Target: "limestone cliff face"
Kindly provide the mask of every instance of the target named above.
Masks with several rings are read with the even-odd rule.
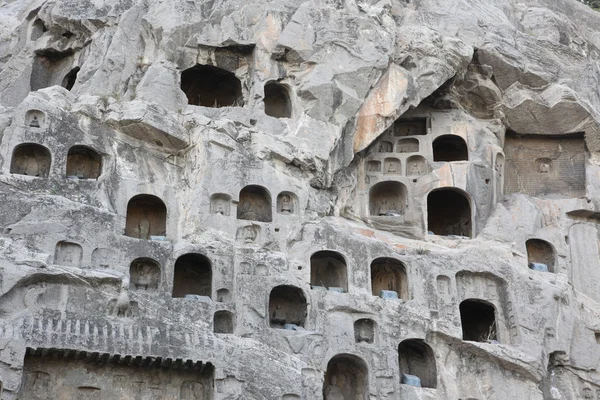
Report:
[[[0,3],[0,371],[2,399],[344,399],[348,400],[395,399],[600,399],[600,232],[600,14],[573,0],[304,0],[42,1],[10,0]]]

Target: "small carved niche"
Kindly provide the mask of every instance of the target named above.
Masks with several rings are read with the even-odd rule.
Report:
[[[404,138],[406,139],[401,139],[397,141],[397,145],[396,152],[401,153],[410,153],[419,152],[419,140],[415,138]]]
[[[207,107],[217,108],[243,105],[242,90],[241,82],[233,73],[217,67],[209,65],[200,65],[200,64],[183,71],[181,77],[181,88],[188,98],[188,104]]]
[[[78,387],[76,391],[77,391],[76,400],[100,400],[101,398],[101,389],[96,387],[88,386],[82,386]]]
[[[51,155],[49,150],[43,146],[31,143],[19,145],[14,149],[11,164],[10,172],[15,174],[46,178],[49,174],[51,162]]]
[[[552,171],[552,159],[548,158],[537,158],[534,163],[536,172],[542,174],[550,174]]]
[[[416,339],[408,339],[401,342],[398,347],[398,352],[400,371],[400,375],[410,375],[417,376],[420,380],[421,386],[427,388],[437,388],[437,369],[435,356],[431,347],[422,340]]]
[[[232,297],[230,289],[222,288],[217,290],[217,301],[220,302],[224,303],[228,303],[232,301]]]
[[[248,244],[252,244],[260,242],[260,234],[261,230],[260,226],[254,225],[249,225],[238,228],[236,235],[236,240],[243,243]]]
[[[116,265],[117,258],[115,250],[104,248],[96,248],[92,253],[92,266],[98,268],[109,268]]]
[[[240,192],[239,197],[239,202],[237,208],[237,219],[265,222],[272,222],[271,194],[264,188],[256,185],[245,186]]]
[[[55,253],[54,264],[59,265],[73,266],[77,267],[81,265],[82,258],[83,252],[82,247],[78,244],[72,242],[64,241],[59,241],[56,246]]]
[[[385,181],[375,185],[370,189],[369,200],[370,216],[398,216],[404,212],[407,196],[407,190],[406,186],[399,182],[391,181]]]
[[[36,128],[45,128],[46,117],[45,113],[39,110],[28,110],[25,115],[25,125],[29,127]]]
[[[399,159],[393,158],[386,158],[384,161],[384,174],[389,175],[401,175],[402,173],[401,166],[401,162]]]
[[[371,319],[364,318],[354,321],[354,328],[355,342],[360,343],[362,342],[371,344],[374,343],[375,333],[375,322]]]
[[[278,213],[283,214],[293,214],[296,212],[297,204],[297,199],[296,195],[290,192],[281,192],[277,198],[277,209]]]
[[[453,235],[472,237],[473,233],[472,228],[472,218],[470,201],[463,192],[452,188],[435,189],[428,194],[427,201],[428,230],[435,234],[444,236]]]
[[[386,141],[381,141],[378,145],[378,152],[381,153],[389,153],[393,152],[393,146],[392,142]]]
[[[231,196],[226,194],[220,193],[216,193],[211,196],[210,203],[210,212],[213,214],[218,214],[226,216],[230,215],[231,200]]]
[[[455,135],[443,135],[438,137],[434,140],[432,145],[433,149],[433,156],[435,162],[440,162],[468,161],[468,156],[469,154],[467,144],[462,137]]]
[[[381,172],[381,162],[376,160],[371,160],[367,162],[367,168],[366,168],[368,172]]]
[[[311,269],[311,286],[317,286],[329,288],[340,288],[345,292],[347,292],[348,279],[347,278],[347,266],[344,257],[339,253],[332,251],[325,250],[323,251],[319,251],[313,254],[310,259]]]
[[[150,239],[151,236],[166,236],[166,222],[167,210],[165,205],[162,200],[155,196],[151,195],[137,195],[130,200],[127,207],[127,213],[125,235],[131,237],[142,239]]]
[[[549,243],[543,240],[539,239],[530,239],[526,241],[526,247],[528,259],[528,263],[531,269],[537,264],[544,264],[547,268],[548,272],[555,272],[555,252],[553,246]]]
[[[368,386],[368,368],[365,362],[357,356],[346,354],[341,354],[333,357],[328,363],[323,384],[323,399],[327,400],[342,399],[354,399],[359,400],[367,399],[369,391]]]
[[[429,165],[424,157],[419,155],[414,155],[409,157],[406,161],[406,172],[407,176],[420,176],[427,175],[430,171]]]
[[[232,334],[234,330],[234,317],[233,313],[225,310],[221,310],[214,313],[213,321],[214,333],[228,334]]]
[[[85,146],[74,146],[69,149],[67,160],[66,175],[69,177],[76,177],[80,179],[98,179],[101,173],[102,163],[102,158],[100,154],[94,150]]]
[[[130,264],[130,290],[138,291],[155,292],[158,290],[160,279],[160,264],[155,260],[148,258],[137,258]]]
[[[175,263],[174,271],[173,292],[172,297],[177,298],[183,298],[187,295],[194,295],[212,297],[212,265],[208,257],[198,253],[188,253],[179,257]]]
[[[269,299],[269,319],[271,327],[282,329],[285,325],[292,324],[300,327],[304,327],[305,321],[307,314],[307,302],[302,290],[296,287],[288,285],[282,285],[272,289]]]
[[[404,120],[397,119],[394,123],[393,128],[393,132],[394,136],[399,137],[408,136],[427,135],[427,118],[418,118],[420,119]]]
[[[399,298],[406,300],[408,299],[408,287],[406,269],[404,265],[401,261],[392,258],[382,257],[374,260],[371,264],[371,272],[372,294],[375,296],[380,296],[382,290],[396,292]]]
[[[277,118],[290,118],[292,109],[288,90],[285,85],[274,82],[268,82],[264,88],[264,98],[265,114]]]
[[[463,335],[463,340],[481,342],[488,342],[498,340],[497,335],[496,312],[495,307],[490,303],[486,301],[477,299],[466,299],[459,305]]]

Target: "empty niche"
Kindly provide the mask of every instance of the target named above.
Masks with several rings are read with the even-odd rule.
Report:
[[[397,143],[396,152],[401,153],[409,153],[418,152],[419,150],[419,140],[414,138],[404,138],[406,139],[401,139],[397,141]]]
[[[181,77],[181,88],[188,98],[188,104],[193,105],[216,108],[243,105],[241,82],[233,73],[220,68],[208,65],[197,65],[183,71]]]
[[[288,192],[283,192],[278,195],[277,200],[277,209],[278,213],[283,214],[294,214],[295,210],[297,206],[297,198],[294,193]]]
[[[37,51],[34,58],[30,81],[31,90],[34,91],[55,85],[60,85],[66,87],[75,81],[76,74],[79,68],[72,67],[74,50],[58,51],[50,49]]]
[[[74,146],[69,149],[67,158],[66,175],[69,177],[76,177],[80,179],[96,179],[101,175],[102,162],[102,158],[100,154],[93,149],[83,146]]]
[[[472,237],[472,222],[470,201],[463,192],[456,189],[438,189],[430,192],[427,198],[428,230],[436,235],[455,235],[468,237]]]
[[[220,214],[226,216],[230,216],[231,196],[222,193],[218,193],[212,195],[210,199],[210,212],[213,214]]]
[[[214,333],[232,334],[234,330],[234,322],[233,313],[225,310],[221,310],[214,313],[213,322]]]
[[[149,258],[136,258],[130,265],[130,290],[153,292],[158,290],[160,279],[160,266],[158,262]]]
[[[416,376],[420,381],[420,386],[427,388],[436,388],[437,384],[437,370],[435,357],[433,351],[430,346],[426,344],[423,340],[415,339],[409,339],[401,342],[398,348],[398,355],[401,379],[401,383],[408,383],[410,378],[406,379],[405,376],[408,375]]]
[[[393,146],[392,142],[386,141],[381,141],[378,145],[378,152],[380,153],[384,153],[393,152]]]
[[[455,135],[441,135],[433,141],[433,155],[434,161],[439,162],[468,161],[468,150],[466,142],[462,137]]]
[[[78,244],[66,241],[59,241],[56,246],[55,253],[54,264],[60,265],[73,266],[80,266],[81,264],[83,251],[81,246]]]
[[[239,202],[237,208],[237,219],[258,221],[263,222],[272,222],[272,216],[271,195],[265,188],[255,185],[245,186],[240,192],[239,197]]]
[[[428,174],[430,171],[428,163],[424,157],[419,155],[414,155],[409,157],[406,161],[406,176],[422,176]]]
[[[63,79],[62,84],[63,87],[70,91],[72,89],[76,82],[78,72],[80,71],[80,67],[75,67],[68,72]]]
[[[371,272],[372,294],[375,296],[383,296],[382,291],[394,291],[400,299],[408,300],[408,289],[406,269],[403,263],[398,260],[391,258],[376,258],[371,264]]]
[[[28,143],[19,145],[14,149],[12,157],[10,172],[14,174],[24,175],[38,177],[48,177],[51,163],[51,155],[48,149],[38,144]]]
[[[466,299],[460,305],[460,313],[463,336],[463,340],[481,342],[486,342],[497,341],[496,313],[495,308],[492,304],[486,301],[477,299]]]
[[[166,224],[167,210],[165,205],[162,200],[155,196],[151,195],[136,195],[128,202],[125,232],[126,236],[142,239],[150,239],[151,236],[166,236]]]
[[[38,128],[43,128],[45,125],[45,120],[46,118],[45,113],[39,110],[28,110],[25,115],[25,125],[29,127]]]
[[[110,249],[104,248],[96,248],[92,253],[91,258],[92,262],[92,266],[95,267],[108,268],[115,265],[116,261],[116,255],[115,251]]]
[[[333,357],[328,363],[323,386],[323,400],[330,400],[347,399],[356,400],[368,400],[368,371],[366,363],[361,359],[353,355],[347,354],[341,354]]]
[[[179,257],[175,263],[174,270],[173,292],[171,297],[178,298],[182,298],[190,295],[205,296],[211,298],[212,294],[212,268],[210,260],[206,256],[195,253],[189,253]]]
[[[384,174],[396,175],[400,175],[402,173],[400,160],[395,158],[385,158],[384,163],[384,171],[383,169]]]
[[[372,160],[367,162],[367,171],[372,172],[381,172],[381,163],[380,161]]]
[[[336,252],[324,250],[326,251],[319,251],[313,254],[310,259],[311,271],[311,286],[315,287],[336,288],[340,289],[344,292],[347,292],[347,269],[346,262],[343,256]]]
[[[393,135],[397,137],[408,136],[427,135],[427,118],[418,118],[420,119],[404,120],[399,119],[394,122],[393,129]]]
[[[375,333],[375,328],[376,324],[372,319],[365,318],[354,321],[354,334],[356,343],[360,343],[362,342],[371,344],[374,343]]]
[[[288,285],[282,285],[272,289],[269,298],[269,319],[270,327],[281,329],[293,325],[297,327],[304,327],[307,314],[307,300],[302,290],[296,287]]]
[[[528,264],[531,269],[550,272],[555,272],[555,252],[553,246],[549,243],[540,239],[530,239],[526,241],[527,256],[528,258]]]
[[[232,296],[230,290],[225,288],[221,288],[223,289],[218,289],[216,293],[217,295],[217,301],[220,302],[226,303],[231,302],[232,298]]]
[[[288,88],[284,85],[274,82],[268,82],[264,88],[264,99],[265,113],[270,116],[278,118],[287,118],[291,117],[291,105]]]
[[[395,216],[400,215],[404,212],[407,196],[407,189],[405,185],[399,182],[391,181],[386,181],[375,184],[370,190],[369,197],[369,210],[371,216]]]
[[[504,189],[507,194],[514,193],[522,193],[532,196],[552,196],[560,198],[571,198],[585,195],[586,182],[585,163],[587,152],[583,135],[577,134],[566,136],[553,137],[542,135],[519,135],[513,132],[507,132],[504,149],[506,158],[504,180]]]

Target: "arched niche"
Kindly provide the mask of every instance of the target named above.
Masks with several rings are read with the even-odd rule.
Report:
[[[296,287],[288,285],[281,285],[272,289],[269,298],[269,322],[271,327],[281,329],[288,325],[295,325],[299,327],[304,327],[307,314],[307,300],[302,290]]]
[[[381,161],[375,160],[371,160],[367,162],[367,166],[366,170],[369,172],[381,172]]]
[[[418,377],[420,380],[421,387],[430,388],[437,388],[437,369],[435,357],[433,351],[430,346],[426,344],[423,340],[417,339],[407,339],[400,343],[398,349],[398,357],[401,377],[404,375],[410,375]]]
[[[401,162],[399,159],[395,158],[385,158],[384,161],[384,171],[383,169],[384,174],[389,175],[401,175],[402,173],[402,169]]]
[[[533,269],[543,269],[543,266],[546,266],[548,272],[555,272],[555,254],[554,247],[546,241],[539,239],[530,239],[526,241],[526,245],[529,267]]]
[[[80,267],[82,261],[83,249],[79,244],[67,241],[59,241],[56,245],[55,251],[54,264],[60,265]]]
[[[69,177],[73,176],[82,179],[96,179],[100,176],[102,167],[102,158],[100,154],[91,148],[84,146],[74,146],[69,149],[67,157],[66,175]]]
[[[467,144],[462,137],[455,135],[443,135],[436,138],[433,142],[433,153],[434,161],[438,162],[468,161],[469,156]]]
[[[143,194],[132,197],[128,203],[126,220],[125,235],[131,237],[142,239],[150,239],[151,236],[166,236],[166,226],[167,210],[163,201],[159,198],[152,195]]]
[[[442,236],[455,235],[468,237],[472,237],[473,233],[472,222],[471,207],[470,202],[466,194],[457,189],[451,188],[435,189],[430,192],[427,198],[428,228],[433,234]]]
[[[230,290],[226,288],[222,288],[217,290],[216,295],[217,293],[217,301],[220,302],[227,303],[232,301],[232,295]]]
[[[460,303],[460,313],[463,336],[463,340],[481,342],[489,342],[498,340],[497,334],[496,313],[495,307],[490,303],[484,300],[476,299],[467,299]]]
[[[281,192],[277,198],[277,212],[281,214],[292,214],[296,213],[297,205],[297,198],[295,194],[290,192]]]
[[[32,143],[24,143],[15,147],[12,157],[10,171],[13,174],[25,175],[30,176],[46,178],[49,174],[51,162],[51,153],[47,148],[41,145]]]
[[[226,216],[230,215],[231,200],[231,196],[226,194],[220,193],[216,193],[211,196],[210,201],[210,212],[213,214],[218,214]]]
[[[396,148],[396,152],[401,153],[412,153],[419,152],[419,140],[415,138],[402,138],[404,139],[399,139],[397,142]]]
[[[29,127],[38,128],[44,128],[45,126],[46,115],[43,111],[37,110],[28,110],[25,115],[25,125]]]
[[[265,188],[257,185],[245,186],[240,192],[239,197],[239,202],[237,208],[237,219],[265,222],[272,222],[272,216],[271,195]]]
[[[393,146],[392,142],[388,141],[380,141],[377,147],[379,153],[389,153],[393,152]]]
[[[215,311],[213,318],[213,325],[214,333],[227,334],[232,334],[234,331],[234,315],[232,312],[225,310]]]
[[[197,65],[183,71],[181,77],[181,88],[188,98],[188,104],[193,105],[216,108],[235,106],[240,106],[243,104],[241,82],[233,73],[220,68],[208,65]]]
[[[130,290],[135,291],[156,292],[159,287],[161,271],[160,264],[156,261],[150,258],[142,257],[134,260],[130,265]]]
[[[338,252],[324,250],[326,251],[319,251],[313,254],[310,259],[311,269],[311,285],[314,286],[330,288],[340,288],[346,293],[348,281],[347,276],[347,266],[344,257]]]
[[[291,116],[292,108],[289,93],[289,91],[286,86],[275,82],[268,82],[264,88],[264,100],[265,114],[277,118],[290,118]]]
[[[369,210],[371,216],[393,216],[401,214],[404,212],[407,196],[407,189],[405,185],[399,182],[393,181],[384,181],[377,184],[370,188],[369,197]]]
[[[430,171],[429,165],[427,161],[423,156],[418,155],[414,155],[407,158],[406,163],[406,175],[411,177],[427,175]]]
[[[391,258],[383,257],[372,260],[371,267],[371,272],[372,294],[379,297],[382,291],[395,291],[400,299],[408,300],[408,287],[406,269],[405,265],[401,261]]]
[[[362,342],[370,344],[374,343],[375,339],[375,335],[376,323],[371,319],[365,318],[355,320],[354,325],[354,334],[356,343],[362,343]]]
[[[369,395],[368,382],[368,369],[366,363],[358,357],[348,354],[341,354],[333,357],[328,363],[323,386],[323,400],[330,400],[349,399],[354,400],[367,400]]]
[[[194,253],[189,253],[181,256],[176,260],[174,268],[173,293],[172,298],[182,298],[188,295],[194,295],[212,297],[212,266],[210,261],[205,255]]]

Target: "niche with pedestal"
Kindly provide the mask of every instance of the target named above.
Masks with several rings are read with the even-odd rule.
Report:
[[[142,239],[149,239],[153,236],[166,236],[166,226],[167,210],[165,205],[162,200],[155,196],[142,194],[134,196],[128,203],[126,220],[125,235],[130,237]]]
[[[347,266],[344,257],[339,253],[332,251],[318,251],[312,255],[310,260],[311,268],[311,286],[315,287],[334,288],[339,288],[345,292],[347,292]]]
[[[291,117],[292,108],[288,90],[285,85],[274,82],[268,82],[264,88],[264,100],[265,114],[277,118],[287,118]]]
[[[463,340],[479,342],[486,342],[497,341],[496,311],[494,306],[490,303],[486,301],[478,299],[467,299],[460,303],[460,313],[463,336]]]
[[[239,202],[237,208],[237,219],[264,222],[272,222],[272,217],[271,194],[264,188],[257,185],[245,186],[240,192],[239,197]]]
[[[341,399],[358,400],[367,400],[369,394],[368,385],[368,369],[366,363],[361,359],[353,355],[347,354],[341,354],[333,357],[328,363],[323,385],[323,400],[337,400]]]
[[[84,146],[72,146],[69,150],[67,158],[66,175],[69,177],[76,177],[80,179],[96,179],[101,175],[102,161],[102,156],[92,149]]]
[[[230,214],[231,196],[221,193],[216,193],[211,196],[210,201],[210,212],[213,214],[218,214],[226,216],[229,216]]]
[[[59,241],[56,246],[55,251],[54,264],[60,265],[71,266],[75,266],[77,267],[81,265],[83,250],[79,244],[66,241]]]
[[[156,261],[150,258],[136,258],[130,265],[130,290],[135,291],[156,292],[158,289],[160,281],[160,264]]]
[[[526,241],[526,245],[528,260],[528,264],[530,268],[534,266],[534,264],[543,264],[547,266],[548,272],[555,272],[555,252],[553,246],[549,243],[543,240],[539,239],[530,239]]]
[[[435,162],[440,162],[468,161],[468,148],[466,142],[462,137],[455,135],[443,135],[436,138],[433,142],[433,156]]]
[[[74,51],[70,49],[65,51],[59,51],[51,49],[37,51],[34,58],[30,80],[30,86],[32,91],[34,91],[55,85],[60,85],[70,90],[73,86],[76,80],[77,74],[79,67],[73,66],[74,58]]]
[[[380,296],[381,291],[395,291],[400,299],[408,300],[408,287],[406,269],[404,264],[398,260],[391,258],[376,258],[371,264],[371,272],[372,294],[375,296]]]
[[[213,325],[214,333],[228,334],[232,334],[234,330],[234,315],[231,311],[222,310],[214,313],[213,320]]]
[[[409,157],[406,161],[406,175],[410,177],[414,177],[426,175],[430,172],[429,164],[423,156],[418,155],[414,155]]]
[[[401,162],[399,159],[393,158],[385,158],[384,163],[384,171],[383,169],[384,174],[389,175],[401,175],[402,173],[402,169]]]
[[[272,289],[269,298],[269,319],[270,327],[281,329],[286,325],[292,324],[300,327],[304,327],[307,314],[307,300],[302,290],[296,287],[288,285],[282,285]]]
[[[199,106],[217,108],[243,105],[241,81],[233,73],[217,67],[209,65],[197,65],[183,71],[181,77],[181,88],[188,98],[188,104]]]
[[[183,298],[187,295],[194,295],[212,297],[212,266],[210,261],[206,256],[195,253],[189,253],[179,257],[175,263],[174,270],[173,292],[171,297],[178,298]]]
[[[375,331],[376,323],[372,319],[365,318],[359,319],[354,322],[354,334],[356,343],[366,343],[370,344],[374,343],[375,339]]]
[[[405,185],[399,182],[391,181],[384,181],[377,184],[370,188],[369,197],[369,210],[371,216],[394,216],[402,214],[404,211],[407,198],[407,189]]]
[[[430,346],[426,344],[423,340],[415,339],[409,339],[401,342],[398,348],[398,354],[400,374],[417,376],[421,382],[421,387],[430,388],[436,388],[437,384],[437,369],[435,357],[433,351]]]
[[[46,178],[49,174],[51,162],[51,155],[48,149],[38,144],[28,143],[24,144],[20,144],[14,149],[11,162],[10,173],[15,174]]]
[[[447,189],[437,189],[430,192],[427,198],[428,230],[434,234],[443,236],[454,235],[468,237],[472,237],[473,233],[472,228],[472,219],[470,202],[467,196],[463,192],[453,188]]]
[[[294,214],[297,207],[297,197],[293,193],[289,192],[283,192],[278,195],[277,200],[277,212],[281,214]]]
[[[29,127],[36,128],[45,128],[45,121],[46,117],[45,113],[39,110],[28,110],[25,115],[25,125]]]

